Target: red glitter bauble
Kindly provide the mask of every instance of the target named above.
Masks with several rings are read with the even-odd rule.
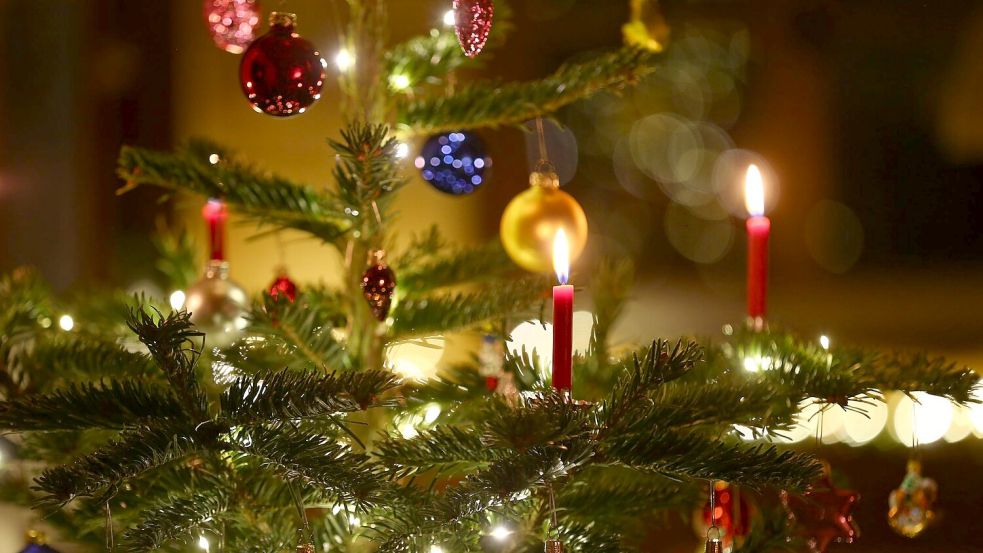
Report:
[[[454,0],[453,5],[455,16],[455,29],[458,40],[466,56],[470,58],[476,57],[484,47],[492,27],[494,8],[493,0]]]
[[[269,297],[274,301],[278,301],[287,300],[291,303],[295,301],[297,293],[297,286],[286,274],[280,273],[269,287],[268,292]]]
[[[801,496],[782,491],[781,497],[789,518],[796,522],[799,535],[804,537],[811,553],[825,553],[831,543],[851,543],[859,537],[860,530],[853,519],[852,511],[860,499],[860,494],[854,491],[835,488],[830,478],[828,465],[825,465],[825,474]]]
[[[702,511],[702,522],[699,534],[706,535],[706,529],[713,525],[719,529],[725,550],[733,549],[735,539],[746,536],[750,528],[751,507],[745,496],[734,486],[724,481],[716,481],[713,485],[714,501],[712,514],[710,500],[708,499]]]
[[[260,6],[256,0],[203,0],[203,10],[205,21],[213,40],[218,47],[230,53],[241,54],[255,38],[255,32],[260,20]]]
[[[268,32],[254,41],[244,53],[240,66],[240,83],[243,91],[255,111],[279,117],[286,117],[302,113],[319,99],[325,76],[326,63],[315,46],[294,31],[295,17],[291,14],[274,12],[271,16],[271,26]]]

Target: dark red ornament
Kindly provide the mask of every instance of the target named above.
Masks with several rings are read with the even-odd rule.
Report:
[[[485,45],[492,27],[494,8],[493,0],[454,0],[453,7],[455,14],[455,28],[458,41],[467,57],[474,58],[481,52]]]
[[[240,66],[240,83],[243,91],[255,111],[279,117],[286,117],[302,113],[320,98],[325,76],[326,63],[315,46],[294,31],[295,15],[273,11],[270,17],[270,28],[268,32],[254,41],[244,53]]]
[[[701,522],[700,535],[706,535],[706,531],[711,525],[716,527],[719,531],[719,536],[725,550],[733,549],[735,540],[747,535],[750,527],[751,507],[744,494],[741,494],[737,487],[722,481],[716,481],[712,484],[714,497],[712,513],[709,497],[701,513]]]
[[[253,40],[260,20],[260,6],[256,0],[203,0],[203,10],[205,21],[213,40],[218,47],[230,53],[241,54]]]
[[[811,553],[825,553],[831,543],[852,543],[859,537],[860,531],[852,516],[852,511],[859,501],[861,495],[855,491],[836,488],[830,479],[830,466],[824,462],[824,472],[822,477],[801,496],[782,491],[781,498],[790,519],[796,523],[799,535],[805,538]]]
[[[361,285],[364,296],[376,318],[381,321],[385,320],[388,315],[391,305],[392,296],[397,283],[395,274],[385,261],[385,252],[381,250],[370,252],[370,265],[363,275]]]
[[[268,292],[269,298],[275,302],[284,301],[294,302],[297,294],[297,285],[288,277],[284,271],[279,271],[278,275],[269,287]]]

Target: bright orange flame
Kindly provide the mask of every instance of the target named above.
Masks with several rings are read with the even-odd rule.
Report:
[[[748,168],[745,181],[745,197],[746,207],[749,214],[754,217],[764,215],[765,209],[764,188],[762,176],[759,168],[752,163]]]
[[[570,247],[564,230],[561,227],[556,234],[553,245],[553,257],[554,267],[558,280],[562,284],[568,283],[570,268]]]

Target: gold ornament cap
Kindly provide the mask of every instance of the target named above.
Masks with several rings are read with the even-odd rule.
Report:
[[[540,171],[536,170],[531,173],[529,179],[530,185],[536,187],[540,187],[548,189],[558,189],[560,185],[558,174],[554,171],[550,170]]]
[[[270,14],[269,19],[269,23],[271,27],[278,26],[289,28],[293,28],[296,24],[297,15],[293,13],[272,11]]]
[[[564,553],[564,547],[561,541],[552,539],[546,541],[544,549],[545,553]]]
[[[723,545],[721,540],[715,538],[707,541],[706,546],[705,553],[723,553]]]
[[[41,545],[46,544],[47,541],[44,533],[37,530],[31,529],[26,532],[26,540],[28,544],[32,544]]]

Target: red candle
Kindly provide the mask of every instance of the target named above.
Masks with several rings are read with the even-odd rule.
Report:
[[[225,224],[228,216],[226,205],[220,200],[212,198],[208,200],[202,210],[202,215],[208,225],[209,234],[210,260],[224,260]]]
[[[569,277],[569,246],[564,230],[560,229],[555,237],[553,250],[554,256],[554,267],[560,284],[553,287],[553,355],[552,384],[557,390],[569,392],[572,390],[572,333],[574,290],[572,285],[567,284]]]
[[[758,167],[752,164],[748,169],[745,184],[746,204],[749,215],[746,224],[748,235],[747,296],[748,315],[757,322],[762,322],[766,314],[767,283],[768,261],[768,242],[770,231],[770,221],[764,214],[764,191],[762,178]]]

